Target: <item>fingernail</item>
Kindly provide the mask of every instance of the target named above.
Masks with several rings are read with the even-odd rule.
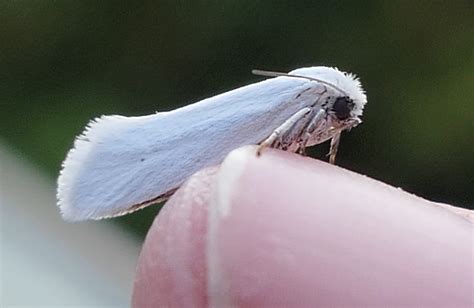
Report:
[[[275,306],[279,305],[308,306],[388,306],[429,306],[438,305],[463,307],[472,304],[472,245],[473,223],[433,203],[374,180],[326,163],[268,149],[259,157],[255,156],[256,147],[244,147],[233,152],[226,158],[219,171],[216,184],[210,197],[207,257],[209,301],[211,307],[234,306]]]
[[[239,182],[249,156],[254,151],[254,147],[245,147],[233,151],[229,154],[221,165],[214,185],[214,188],[210,196],[209,207],[209,223],[207,247],[208,291],[210,303],[210,307],[228,307],[233,306],[230,289],[232,287],[222,271],[218,242],[219,236],[217,233],[221,222],[231,214],[235,198],[233,198],[234,193],[238,188]]]

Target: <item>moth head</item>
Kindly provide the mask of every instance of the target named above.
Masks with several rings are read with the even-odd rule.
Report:
[[[341,71],[336,68],[324,67],[309,67],[295,70],[289,73],[291,75],[297,75],[311,79],[321,83],[326,86],[329,94],[325,105],[329,116],[334,124],[339,127],[348,128],[355,126],[361,122],[360,117],[362,115],[364,107],[368,100],[359,80],[355,75]]]
[[[326,106],[327,113],[329,117],[331,117],[332,123],[336,126],[343,128],[348,128],[353,127],[361,123],[359,116],[362,112],[358,109],[359,107],[356,101],[352,98],[346,95],[339,96],[329,97]]]
[[[361,123],[360,117],[363,112],[363,108],[368,100],[359,80],[354,74],[343,72],[335,68],[319,66],[317,67],[309,67],[297,69],[287,73],[282,73],[269,71],[253,70],[253,74],[272,77],[285,76],[287,77],[302,78],[322,84],[327,90],[326,101],[323,105],[333,125],[343,129],[349,128]]]

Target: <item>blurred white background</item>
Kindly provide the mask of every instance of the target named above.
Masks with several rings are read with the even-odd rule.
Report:
[[[80,223],[67,223],[61,219],[55,200],[55,184],[50,178],[45,176],[34,166],[6,147],[4,143],[0,142],[0,174],[1,234],[0,307],[25,306],[103,306],[107,305],[128,307],[130,302],[135,267],[139,252],[139,240],[115,225],[112,221],[103,221]]]

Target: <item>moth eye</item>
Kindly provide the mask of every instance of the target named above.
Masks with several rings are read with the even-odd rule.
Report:
[[[346,96],[342,97],[338,97],[335,101],[332,107],[332,109],[336,117],[340,120],[344,120],[350,117],[350,114],[354,106],[354,104],[353,100]]]

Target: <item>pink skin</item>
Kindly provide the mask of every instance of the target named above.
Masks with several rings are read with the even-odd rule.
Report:
[[[470,307],[474,306],[473,289],[473,272],[474,226],[471,212],[427,201],[377,181],[323,162],[280,151],[266,149],[259,158],[255,156],[256,147],[245,147],[232,152],[221,166],[202,171],[194,176],[170,199],[156,219],[148,234],[139,260],[133,296],[133,307],[156,307],[169,306],[182,307],[229,306],[252,307],[299,306],[353,306]]]

